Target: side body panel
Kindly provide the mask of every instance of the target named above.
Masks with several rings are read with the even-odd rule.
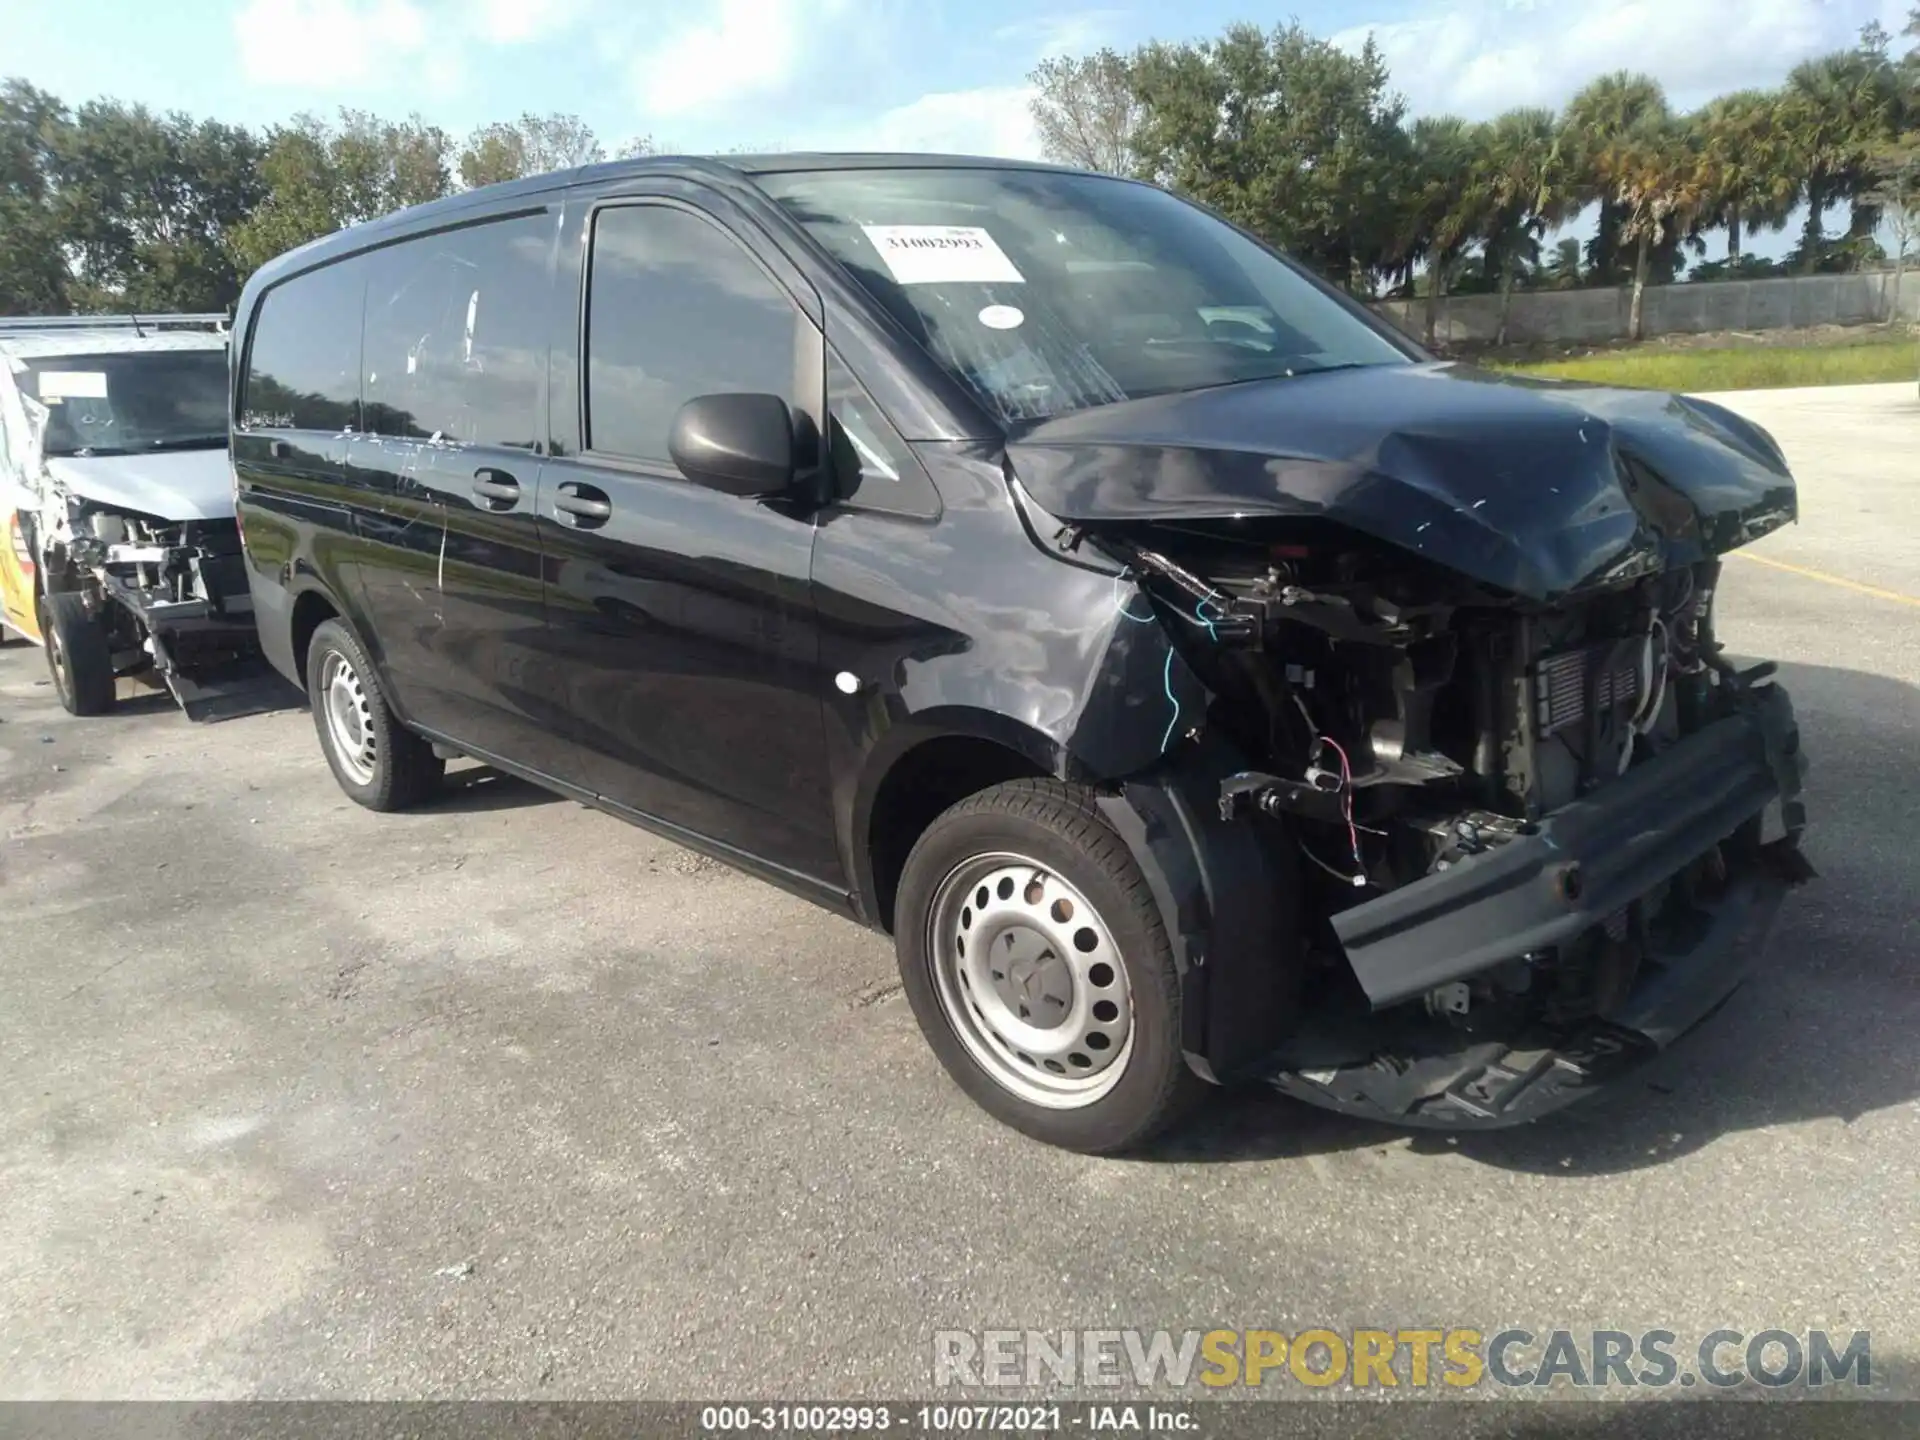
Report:
[[[12,631],[37,641],[41,639],[36,608],[37,579],[27,528],[30,524],[31,498],[25,484],[25,467],[33,460],[26,416],[12,377],[0,367],[0,619]]]
[[[544,639],[541,564],[534,509],[544,451],[547,342],[552,310],[552,255],[560,214],[557,200],[549,209],[519,209],[447,230],[418,234],[371,254],[361,377],[368,433],[355,441],[350,461],[380,496],[377,514],[365,518],[369,540],[381,546],[382,562],[366,572],[363,604],[381,636],[389,686],[413,722],[488,752],[514,756],[540,750],[545,734],[531,714],[531,669]]]
[[[845,886],[827,801],[821,715],[822,672],[809,581],[814,525],[810,505],[734,497],[690,483],[667,461],[642,461],[586,449],[584,352],[585,280],[594,217],[643,206],[649,214],[670,213],[708,234],[707,246],[742,246],[790,296],[805,283],[725,199],[703,187],[664,183],[604,186],[569,197],[557,288],[574,323],[556,340],[551,424],[556,443],[539,491],[540,542],[546,557],[548,720],[560,742],[553,774],[640,815],[756,858],[762,865],[843,895]],[[817,358],[804,371],[798,402],[803,424],[818,427],[821,383]],[[605,507],[600,515],[579,514],[579,501]]]
[[[242,527],[249,585],[263,652],[275,669],[304,688],[294,637],[295,613],[302,595],[315,594],[353,625],[379,660],[378,637],[370,631],[361,601],[363,573],[378,554],[367,538],[365,520],[377,513],[379,497],[364,476],[349,469],[348,452],[362,424],[359,396],[359,324],[365,281],[359,270],[337,264],[314,272],[301,291],[248,291],[236,316],[231,447],[237,516]]]

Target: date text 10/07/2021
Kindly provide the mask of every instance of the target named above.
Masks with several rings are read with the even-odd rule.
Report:
[[[1131,1403],[1089,1403],[1068,1405],[942,1404],[827,1404],[721,1405],[705,1407],[700,1411],[700,1430],[711,1433],[878,1434],[896,1430],[908,1434],[1003,1433],[1023,1435],[1044,1432],[1193,1434],[1199,1430],[1199,1418],[1190,1406]]]

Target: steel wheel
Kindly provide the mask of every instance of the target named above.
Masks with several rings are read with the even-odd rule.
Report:
[[[66,650],[58,628],[43,625],[43,634],[49,665],[58,694],[64,704],[71,708],[73,696],[73,683]]]
[[[1077,888],[1035,861],[1010,853],[993,853],[965,860],[942,881],[929,912],[927,953],[942,1011],[971,1058],[999,1085],[1027,1102],[1054,1110],[1090,1106],[1109,1093],[1124,1075],[1134,1045],[1133,1008],[1126,967],[1106,923]]]
[[[330,741],[340,765],[355,783],[369,786],[374,778],[377,755],[372,713],[364,683],[348,659],[337,651],[331,651],[324,658],[321,688]]]

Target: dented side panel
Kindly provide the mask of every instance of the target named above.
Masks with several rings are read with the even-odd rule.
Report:
[[[849,871],[870,894],[871,865],[862,851],[875,795],[890,765],[917,744],[938,734],[972,734],[1004,745],[1061,777],[1113,780],[1147,769],[1201,721],[1207,694],[1133,585],[1105,562],[1080,564],[1043,553],[1012,500],[998,451],[969,441],[921,447],[940,488],[944,512],[937,524],[848,507],[822,515],[814,548],[813,579],[821,641],[820,670],[835,683],[825,705],[836,817]]]

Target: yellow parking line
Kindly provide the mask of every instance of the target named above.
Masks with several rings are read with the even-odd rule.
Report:
[[[1920,608],[1920,598],[1902,593],[1868,585],[1812,569],[1743,551],[1736,551],[1734,557],[1881,599]]]

